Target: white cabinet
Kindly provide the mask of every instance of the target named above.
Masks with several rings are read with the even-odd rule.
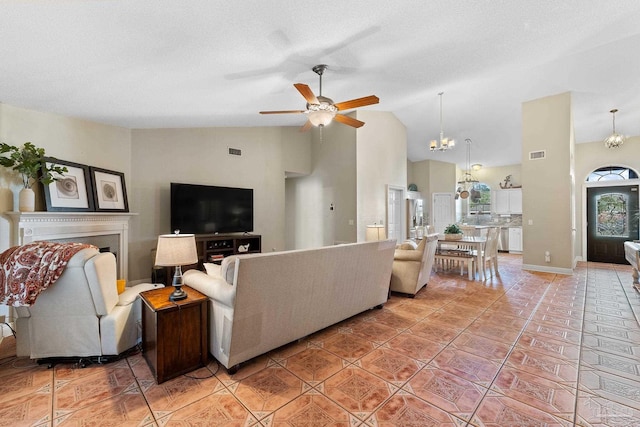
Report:
[[[521,252],[523,248],[522,239],[522,227],[509,227],[509,249],[510,253],[512,251]]]
[[[522,214],[522,191],[520,187],[516,189],[496,190],[492,191],[493,197],[492,205],[496,214]]]

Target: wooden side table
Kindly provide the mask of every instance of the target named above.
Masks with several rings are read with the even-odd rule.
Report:
[[[140,293],[143,303],[142,330],[143,338],[143,355],[153,372],[158,384],[206,365],[208,360],[207,329],[208,322],[207,303],[208,298],[198,291],[187,286],[182,287],[188,295],[186,299],[179,301],[169,301],[169,295],[175,290],[171,285],[163,288],[154,289]]]

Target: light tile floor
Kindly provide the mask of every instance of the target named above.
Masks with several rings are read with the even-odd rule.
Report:
[[[640,426],[640,329],[637,315],[640,310],[640,296],[632,289],[631,267],[582,262],[571,276],[522,271],[520,256],[500,255],[500,275],[481,283],[456,274],[438,273],[414,299],[393,295],[382,310],[371,310],[251,361],[231,376],[213,360],[208,366],[157,386],[141,354],[135,354],[117,362],[80,368],[66,363],[51,369],[11,355],[11,339],[5,339],[0,361],[0,425],[23,426],[107,425],[120,426],[198,426],[211,425],[250,426],[606,426]]]

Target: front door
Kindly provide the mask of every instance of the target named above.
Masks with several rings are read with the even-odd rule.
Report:
[[[624,242],[638,239],[638,185],[630,186],[594,187],[587,188],[587,261],[627,264],[624,252]]]

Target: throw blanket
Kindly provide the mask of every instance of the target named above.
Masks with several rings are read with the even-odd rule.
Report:
[[[28,306],[34,303],[38,295],[57,280],[63,272],[70,258],[82,249],[96,246],[79,243],[58,243],[42,241],[9,248],[0,255],[0,264],[2,269],[0,273],[0,304],[12,306]]]

